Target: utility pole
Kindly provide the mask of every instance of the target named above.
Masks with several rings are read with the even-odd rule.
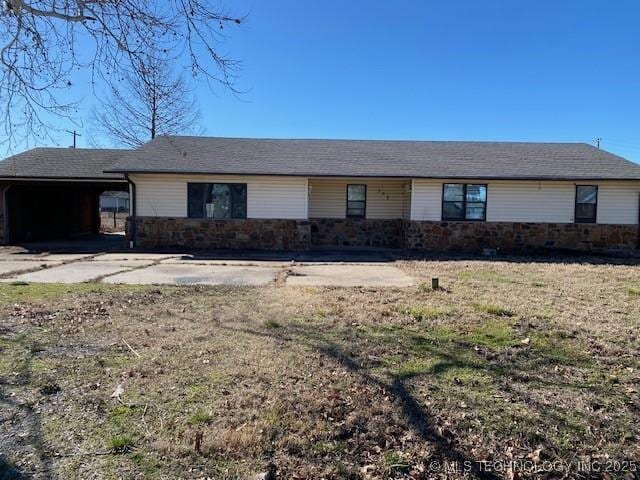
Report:
[[[76,148],[76,137],[82,136],[76,132],[76,130],[71,131],[67,130],[65,131],[73,135],[73,144],[71,148]]]
[[[601,145],[602,138],[596,138],[596,140],[595,140],[597,148],[600,149],[600,145]]]

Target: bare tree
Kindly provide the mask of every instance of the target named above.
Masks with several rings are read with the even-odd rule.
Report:
[[[148,59],[184,59],[184,64],[193,76],[200,76],[233,89],[234,74],[239,67],[239,63],[219,51],[224,27],[241,23],[244,19],[228,15],[220,6],[219,0],[0,0],[0,62],[2,69],[0,80],[0,126],[9,140],[15,142],[16,131],[31,138],[46,136],[56,117],[75,118],[77,105],[59,100],[66,91],[74,88],[74,73],[79,69],[89,69],[93,88],[117,84],[146,64]]]
[[[149,59],[145,65],[138,66],[134,71],[126,73],[122,82],[117,86],[111,86],[111,95],[105,99],[100,99],[100,107],[94,110],[94,122],[116,143],[136,148],[159,135],[168,135],[184,133],[199,133],[199,111],[183,75],[174,75],[169,63],[163,60]]]

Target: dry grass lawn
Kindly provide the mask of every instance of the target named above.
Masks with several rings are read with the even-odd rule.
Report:
[[[633,461],[640,459],[640,270],[637,265],[583,263],[574,258],[570,262],[406,261],[398,265],[425,284],[406,289],[294,288],[279,283],[262,288],[120,287],[101,285],[0,285],[0,478],[172,478],[253,479],[260,473],[285,479],[402,478],[562,478],[636,478]],[[611,471],[589,475],[577,471],[578,461],[600,461]],[[430,290],[431,276],[439,276],[442,291]],[[552,461],[556,474],[545,473]]]

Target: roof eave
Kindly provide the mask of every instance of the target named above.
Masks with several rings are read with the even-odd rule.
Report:
[[[42,176],[0,176],[0,181],[4,182],[9,181],[63,181],[70,182],[68,181],[89,182],[116,183],[126,183],[127,181],[124,177],[120,178],[110,177],[64,177]]]
[[[307,173],[276,173],[254,172],[230,172],[162,169],[124,169],[122,170],[111,170],[105,171],[106,173],[139,174],[162,174],[185,175],[206,175],[251,176],[278,176],[301,177],[352,178],[389,178],[412,179],[452,179],[469,180],[473,179],[482,180],[517,180],[540,181],[640,181],[640,175],[627,177],[579,176],[548,176],[532,175],[528,176],[520,175],[504,175],[498,176],[476,175],[399,175],[353,174],[329,174]]]

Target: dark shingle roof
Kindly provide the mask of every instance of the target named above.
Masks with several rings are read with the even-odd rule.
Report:
[[[0,178],[26,178],[79,179],[124,180],[123,175],[118,173],[104,173],[132,150],[114,149],[48,148],[35,148],[7,158],[0,162]]]
[[[615,155],[586,144],[572,143],[465,142],[419,141],[305,140],[216,138],[168,136],[159,137],[119,160],[112,170],[122,172],[299,175],[304,176],[348,176],[499,179],[640,179],[640,166]]]

